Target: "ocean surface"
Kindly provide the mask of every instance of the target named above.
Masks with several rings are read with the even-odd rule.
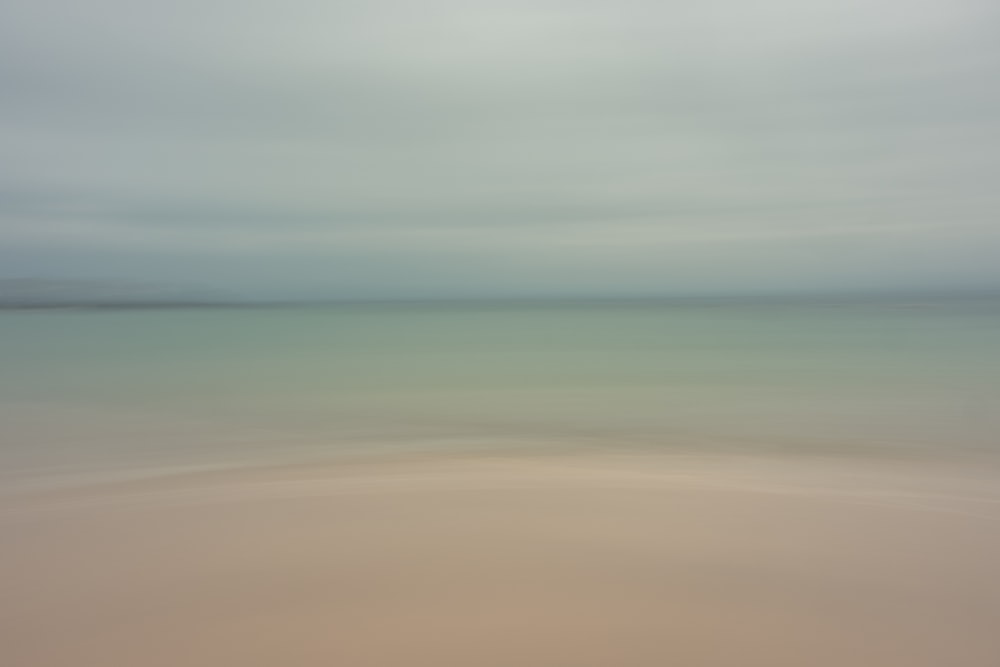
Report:
[[[984,456],[1000,453],[1000,299],[972,299],[845,302],[704,302],[359,304],[317,307],[7,311],[0,313],[0,468],[6,481],[70,478],[172,468],[219,466],[412,451],[573,448],[661,448],[681,451]]]

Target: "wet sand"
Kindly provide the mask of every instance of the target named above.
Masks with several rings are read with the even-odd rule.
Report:
[[[569,455],[420,460],[212,472],[7,494],[0,512],[3,593],[0,597],[0,664],[16,667],[330,667],[566,667],[761,666],[996,667],[1000,658],[1000,475],[990,468],[922,463],[718,457]]]

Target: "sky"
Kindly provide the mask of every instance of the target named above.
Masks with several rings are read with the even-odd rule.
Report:
[[[644,295],[988,288],[1000,287],[1000,7],[988,0],[4,0],[0,22],[0,278],[116,281],[201,286],[249,298],[327,298]]]

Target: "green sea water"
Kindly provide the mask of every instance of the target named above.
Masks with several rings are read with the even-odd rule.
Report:
[[[1000,450],[1000,300],[970,299],[895,302],[693,303],[372,304],[277,308],[7,311],[0,314],[0,415],[3,419],[1,463],[8,476],[280,459],[427,448],[654,447],[709,451],[890,452],[987,453]]]

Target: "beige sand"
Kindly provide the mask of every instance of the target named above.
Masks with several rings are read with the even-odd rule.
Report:
[[[990,471],[883,463],[783,462],[749,459],[566,456],[515,459],[441,460],[191,475],[81,489],[8,495],[0,516],[3,555],[0,664],[11,667],[572,667],[759,666],[996,667],[1000,662],[1000,491]]]

